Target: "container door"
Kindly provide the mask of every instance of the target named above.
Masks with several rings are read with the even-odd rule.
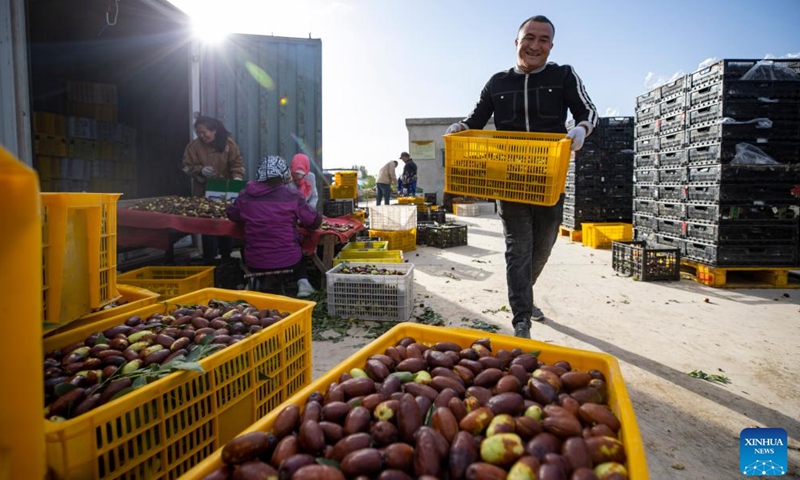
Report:
[[[249,178],[254,180],[259,160],[265,155],[279,155],[288,161],[296,153],[306,153],[316,166],[317,179],[321,178],[322,115],[321,110],[321,40],[235,34],[216,44],[202,44],[197,47],[195,59],[199,59],[199,113],[219,119],[231,133],[242,152]]]

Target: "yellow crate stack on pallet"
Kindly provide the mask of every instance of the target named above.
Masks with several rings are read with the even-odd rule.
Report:
[[[356,199],[358,195],[358,185],[357,180],[358,172],[352,171],[335,172],[335,184],[330,186],[330,199]]]

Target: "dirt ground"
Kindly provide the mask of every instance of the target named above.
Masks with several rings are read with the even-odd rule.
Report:
[[[739,432],[752,426],[784,428],[789,435],[789,474],[781,478],[800,478],[800,289],[715,289],[684,279],[678,282],[640,282],[616,275],[611,265],[611,251],[592,249],[560,236],[535,290],[536,302],[548,317],[544,324],[533,324],[532,336],[534,340],[611,354],[618,359],[637,418],[652,479],[739,479]],[[441,315],[449,326],[467,326],[462,319],[475,319],[501,327],[499,333],[512,334],[506,291],[501,221],[495,214],[478,217],[449,217],[468,226],[468,246],[446,249],[421,247],[404,255],[414,266],[415,315],[425,315],[424,306]],[[370,323],[352,325],[345,334],[329,334],[330,341],[315,341],[312,348],[315,379],[371,341]],[[687,376],[693,370],[729,376],[730,384],[715,383]]]

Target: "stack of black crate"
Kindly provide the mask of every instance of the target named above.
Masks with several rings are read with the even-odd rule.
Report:
[[[634,202],[634,226],[636,238],[653,244],[679,248],[684,259],[717,267],[777,267],[798,265],[800,203],[796,186],[800,183],[800,60],[723,60],[637,98],[637,109]],[[771,159],[780,164],[766,164]]]
[[[582,149],[575,153],[574,158],[570,161],[565,188],[565,197],[562,223],[564,227],[574,230],[581,230],[582,223],[593,222],[619,222],[630,223],[632,216],[632,187],[634,124],[633,117],[604,117],[599,119],[598,125],[586,140]]]

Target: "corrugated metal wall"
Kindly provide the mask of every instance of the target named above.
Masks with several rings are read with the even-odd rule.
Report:
[[[279,155],[288,160],[297,152],[305,152],[320,169],[322,162],[322,89],[321,85],[322,65],[321,40],[245,35],[229,36],[223,45],[203,47],[201,55],[200,81],[201,113],[221,120],[233,135],[242,152],[247,167],[248,179],[254,178],[260,157],[267,155]]]

